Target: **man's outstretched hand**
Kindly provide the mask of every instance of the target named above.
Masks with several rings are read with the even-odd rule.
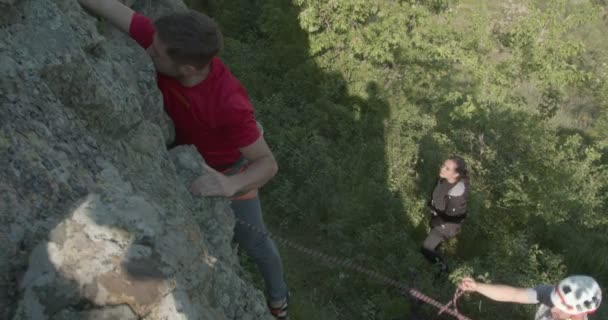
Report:
[[[462,279],[459,285],[459,288],[464,291],[469,292],[476,292],[477,290],[477,284],[475,280],[471,278],[467,277]]]

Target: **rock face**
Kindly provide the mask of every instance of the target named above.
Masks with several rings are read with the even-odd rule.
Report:
[[[186,189],[189,183],[202,172],[202,160],[193,147],[185,146],[167,151],[166,146],[172,139],[172,128],[162,109],[161,100],[155,84],[153,68],[143,50],[119,31],[87,14],[74,0],[0,0],[0,319],[76,319],[269,319],[262,294],[239,276],[240,270],[231,241],[234,223],[227,200],[193,198]],[[136,1],[133,8],[154,18],[165,12],[185,8],[179,1],[160,0],[156,1]]]

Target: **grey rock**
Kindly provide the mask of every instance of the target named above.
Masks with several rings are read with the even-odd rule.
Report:
[[[53,316],[50,320],[81,320],[85,319],[96,320],[137,320],[137,317],[128,306],[124,305],[119,305],[100,309],[96,309],[88,311],[80,311],[73,309],[65,309]]]

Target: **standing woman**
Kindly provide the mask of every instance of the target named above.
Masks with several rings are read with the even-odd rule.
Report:
[[[452,156],[443,162],[439,174],[439,180],[433,192],[432,197],[429,203],[430,215],[430,224],[431,230],[429,234],[422,244],[421,252],[432,264],[438,263],[442,272],[447,272],[447,266],[436,250],[442,242],[459,234],[461,229],[461,226],[467,214],[467,200],[469,192],[469,180],[465,162],[463,158],[459,156]]]

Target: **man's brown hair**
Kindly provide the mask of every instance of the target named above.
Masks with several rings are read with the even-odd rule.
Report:
[[[223,37],[216,22],[208,16],[202,13],[192,10],[191,11],[170,14],[159,18],[154,23],[158,37],[160,38],[167,47],[167,54],[173,61],[179,64],[186,64],[201,68],[205,67],[221,49],[223,45]]]

